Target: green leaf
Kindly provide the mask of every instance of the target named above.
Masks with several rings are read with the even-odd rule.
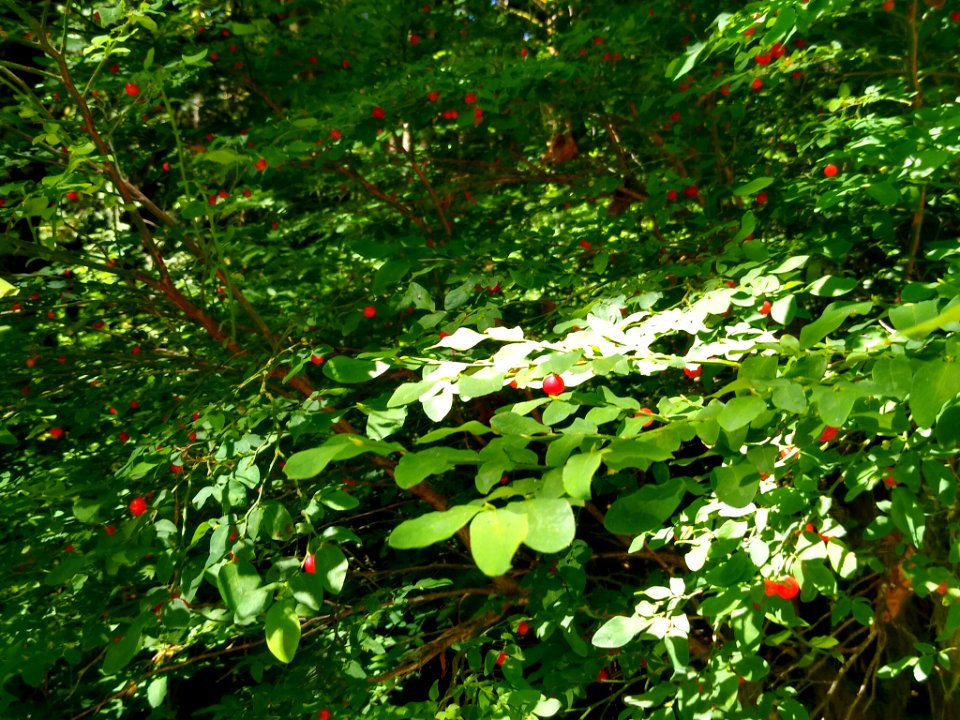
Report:
[[[324,491],[318,498],[321,503],[327,507],[340,512],[347,511],[357,508],[360,504],[359,500],[349,493],[342,490],[337,489],[330,491]]]
[[[231,150],[225,149],[218,149],[212,151],[200,154],[198,158],[205,161],[220,164],[237,164],[243,162],[247,162],[248,158]]]
[[[19,291],[17,287],[11,284],[2,278],[0,278],[0,298],[4,298],[9,296],[16,295]]]
[[[616,616],[606,621],[594,634],[591,640],[593,646],[607,649],[622,648],[644,629],[645,622],[636,616]]]
[[[286,601],[274,604],[267,613],[265,628],[266,642],[269,650],[279,661],[286,664],[292,661],[296,652],[301,636],[301,627],[299,619],[291,602]]]
[[[324,585],[323,579],[315,574],[301,572],[294,575],[288,583],[294,599],[299,603],[316,612],[320,611],[323,605]]]
[[[681,443],[680,437],[668,426],[651,431],[647,434],[627,439],[618,439],[611,442],[604,452],[604,462],[609,468],[617,470],[633,467],[648,467],[651,462],[659,462],[670,460]]]
[[[635,492],[615,501],[607,512],[604,521],[604,526],[610,533],[625,535],[637,535],[658,530],[673,513],[679,505],[685,493],[683,481],[677,478],[672,478],[661,484],[645,485]]]
[[[309,479],[321,473],[330,462],[343,459],[349,459],[368,452],[379,455],[386,455],[403,449],[402,445],[374,440],[359,435],[341,434],[329,438],[322,446],[296,453],[289,458],[284,467],[285,474],[291,479]]]
[[[922,428],[930,428],[943,406],[949,401],[954,399],[960,391],[960,366],[937,360],[921,363],[914,374],[909,401],[909,406],[915,422]]]
[[[374,294],[382,294],[388,289],[396,286],[405,275],[409,272],[411,265],[408,261],[391,259],[385,262],[375,273],[371,289]]]
[[[491,428],[477,421],[468,421],[468,422],[456,427],[438,428],[424,435],[416,440],[414,444],[426,444],[438,441],[444,439],[450,435],[463,433],[474,435],[484,435],[491,432]]]
[[[107,676],[115,675],[127,665],[137,653],[141,646],[141,637],[143,628],[150,616],[148,613],[144,613],[124,628],[119,628],[113,631],[113,636],[106,650],[102,667],[103,674]]]
[[[162,706],[167,696],[167,675],[161,675],[153,678],[147,688],[147,695],[148,703],[151,708],[158,708]]]
[[[465,373],[460,376],[458,384],[458,393],[465,398],[471,398],[480,397],[500,391],[503,386],[504,374],[492,367],[478,369],[475,373]]]
[[[910,361],[902,357],[894,358],[880,358],[875,364],[872,371],[872,378],[877,387],[877,391],[881,396],[894,398],[898,400],[903,400],[911,390],[913,378],[913,372]]]
[[[919,326],[921,327],[937,318],[939,311],[939,303],[934,299],[921,302],[902,305],[891,307],[889,311],[890,320],[896,330],[905,334],[917,335],[915,328]]]
[[[859,302],[855,303],[843,302],[836,302],[827,306],[819,319],[801,329],[799,341],[802,349],[808,349],[839,328],[848,317],[852,315],[865,313],[872,309],[874,303],[868,302]]]
[[[528,524],[528,532],[523,542],[534,551],[545,553],[560,552],[572,543],[576,532],[576,524],[573,511],[568,500],[560,498],[534,498],[520,503],[511,503],[507,508],[526,515]]]
[[[866,191],[868,195],[883,205],[895,205],[899,202],[900,196],[900,192],[896,186],[891,183],[884,181],[876,182],[867,187]]]
[[[425,547],[450,538],[473,518],[480,510],[480,506],[455,506],[445,511],[431,512],[420,517],[404,521],[393,530],[388,538],[388,544],[395,549],[412,549]]]
[[[791,294],[776,300],[771,307],[770,317],[776,322],[782,325],[790,323],[797,314],[798,304],[795,296]]]
[[[749,424],[766,410],[766,404],[761,397],[754,395],[747,395],[733,398],[721,410],[717,419],[721,427],[728,432],[732,432]]]
[[[742,217],[740,227],[733,239],[733,242],[741,242],[748,236],[753,233],[757,226],[757,219],[753,211],[747,210]]]
[[[324,545],[315,553],[316,573],[321,580],[326,591],[336,595],[341,592],[349,565],[347,558],[337,545]]]
[[[395,470],[395,480],[400,487],[406,489],[418,484],[431,475],[437,475],[443,473],[459,464],[475,464],[479,462],[478,455],[474,451],[443,447],[433,447],[414,453],[410,453],[402,457]]]
[[[527,538],[528,528],[527,516],[504,509],[497,509],[480,513],[474,517],[470,525],[470,533],[471,553],[478,568],[488,576],[499,576],[504,574],[510,569],[513,556],[520,545]]]
[[[771,177],[758,177],[743,185],[739,186],[732,191],[734,195],[739,196],[750,195],[756,193],[772,184],[774,179]]]
[[[773,391],[772,398],[773,404],[778,408],[785,411],[799,414],[805,412],[807,407],[807,399],[802,385],[787,381],[782,381],[782,384],[778,384]]]
[[[500,412],[493,416],[490,421],[491,428],[498,433],[502,435],[514,435],[527,436],[548,433],[550,429],[546,426],[529,417],[519,415],[513,412]]]
[[[706,43],[698,42],[688,47],[681,63],[679,58],[668,65],[667,70],[667,76],[675,80],[689,72],[696,64],[698,57],[706,47]]]
[[[566,491],[571,497],[582,499],[590,499],[590,486],[594,475],[600,465],[602,457],[599,452],[589,452],[573,455],[568,458],[563,470],[563,484]]]
[[[198,63],[205,57],[207,53],[207,49],[204,49],[199,52],[190,55],[182,54],[182,62],[186,65],[193,65]]]
[[[722,502],[732,507],[739,508],[745,507],[752,502],[759,487],[760,477],[756,468],[746,463],[739,463],[733,466],[723,466],[714,469],[713,474],[715,480],[717,497]]]
[[[855,278],[848,278],[830,275],[826,275],[811,283],[807,291],[812,295],[820,297],[837,297],[850,292],[861,282]]]
[[[579,410],[580,406],[576,404],[563,401],[555,400],[547,405],[542,415],[542,420],[545,425],[552,426],[561,423],[568,417],[574,414]]]
[[[387,403],[387,408],[394,408],[410,404],[417,401],[438,383],[434,380],[406,383],[402,384],[396,388]]]
[[[922,338],[930,333],[949,325],[960,323],[960,304],[953,300],[948,308],[935,317],[919,323],[913,326],[903,328],[900,332],[913,338]]]
[[[891,518],[894,524],[909,540],[911,545],[922,548],[925,531],[925,515],[923,507],[914,493],[907,488],[899,486],[892,489],[891,496]]]
[[[326,361],[323,366],[323,372],[329,378],[339,383],[350,384],[362,383],[377,377],[387,371],[391,366],[379,360],[375,361],[360,360],[342,355],[338,355]]]
[[[238,622],[244,622],[260,613],[266,606],[270,598],[269,593],[261,588],[261,579],[255,568],[247,562],[226,562],[220,569],[217,576],[217,586],[224,601],[228,608],[233,611]]]
[[[818,386],[813,389],[813,400],[817,405],[820,418],[828,425],[839,427],[845,423],[851,411],[856,400],[864,395],[864,391],[848,382],[842,382],[832,386]]]

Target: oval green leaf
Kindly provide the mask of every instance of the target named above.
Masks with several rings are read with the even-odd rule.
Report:
[[[291,602],[286,601],[273,604],[267,614],[265,628],[266,642],[269,650],[278,660],[284,663],[290,663],[293,659],[301,637],[301,627],[299,619]]]
[[[479,569],[490,577],[504,575],[510,568],[513,555],[527,536],[528,530],[527,516],[504,509],[498,509],[480,513],[474,518],[470,526],[471,553]]]
[[[395,549],[411,549],[425,547],[450,538],[481,510],[479,506],[455,506],[445,511],[428,513],[418,518],[404,521],[392,531],[388,539],[388,544]]]

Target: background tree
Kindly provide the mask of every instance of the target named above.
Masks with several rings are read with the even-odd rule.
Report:
[[[958,717],[958,533],[955,454],[960,435],[957,288],[960,8],[951,1],[776,0],[750,3],[342,2],[1,3],[0,214],[4,274],[0,350],[8,366],[0,432],[4,582],[0,583],[0,707],[4,717],[425,718],[883,718]]]

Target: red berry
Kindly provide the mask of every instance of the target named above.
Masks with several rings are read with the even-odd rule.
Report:
[[[675,201],[678,197],[678,193],[675,189],[671,189],[667,191],[667,200],[670,201]]]
[[[381,120],[385,118],[385,111],[380,107],[378,106],[373,108],[371,112],[371,116],[375,119]]]
[[[729,96],[731,91],[728,85],[725,84],[720,86],[720,91],[723,96]]]
[[[412,45],[416,45],[419,44],[420,40],[419,36],[415,34],[411,34],[409,37],[409,41]]]
[[[793,599],[799,592],[799,583],[794,577],[786,577],[783,582],[778,584],[779,586],[776,591],[779,596],[788,600]]]
[[[436,102],[439,98],[441,94],[439,91],[431,91],[427,93],[427,98],[429,102]]]
[[[647,407],[640,408],[639,414],[654,415],[655,413],[651,408]],[[651,418],[641,426],[644,428],[650,427],[654,423],[654,419]]]
[[[838,167],[834,164],[828,164],[823,168],[823,172],[825,176],[830,177],[835,177],[838,173]]]
[[[755,199],[755,203],[758,205],[764,205],[768,201],[768,197],[767,193],[760,192],[762,193],[758,193]]]
[[[758,312],[763,315],[767,315],[771,312],[772,306],[769,300],[765,300],[762,304]]]
[[[317,716],[317,720],[330,720],[332,714],[330,710],[325,707],[318,712]]]
[[[948,591],[948,585],[946,581],[942,581],[937,588],[937,592],[941,595],[946,595]]]
[[[129,434],[125,431],[121,431],[118,436],[118,440],[119,439],[121,443],[126,443],[129,439],[130,438]]]
[[[507,656],[505,652],[501,651],[498,656],[496,660],[496,665],[501,666],[506,662]]]
[[[133,516],[138,517],[142,515],[146,512],[147,508],[146,500],[142,497],[139,496],[130,501],[128,508]]]
[[[116,529],[113,525],[108,525],[104,527],[105,531],[108,536],[112,536],[116,533]]]
[[[565,388],[565,384],[562,378],[559,375],[553,374],[544,378],[542,385],[544,391],[547,395],[554,396],[563,392]]]
[[[342,135],[341,131],[335,128],[330,131],[330,138],[335,141],[341,139]]]
[[[130,401],[129,406],[130,408],[135,410],[139,407],[139,403],[137,400],[134,400]]]
[[[684,188],[684,193],[687,197],[692,198],[696,197],[699,193],[699,188],[695,185],[691,185]]]
[[[882,6],[885,11],[891,11],[894,9],[894,5],[895,5],[893,0],[886,0],[882,5]]]
[[[142,349],[138,346],[133,346],[131,349],[131,353],[135,355],[136,355],[140,354],[141,350]]]
[[[580,247],[585,250],[589,250],[592,246],[592,245],[588,240],[584,239],[583,239],[579,241],[579,243]]]
[[[133,83],[127,83],[125,86],[125,93],[129,96],[134,97],[138,95],[140,91],[138,86]]]
[[[264,158],[260,158],[255,164],[256,170],[262,172],[266,170],[268,166],[267,162]]]
[[[759,91],[762,89],[763,85],[762,79],[758,77],[753,80],[751,84],[751,88],[755,91]]]
[[[834,439],[838,435],[839,428],[832,426],[826,426],[818,438],[818,442],[828,442]]]
[[[517,634],[521,636],[525,636],[529,631],[529,626],[528,622],[524,620],[519,623],[517,627]]]
[[[64,434],[64,430],[59,427],[52,427],[49,432],[51,436],[55,439],[60,439]]]
[[[699,377],[702,373],[702,367],[697,364],[689,365],[685,367],[683,372],[688,378],[693,379]]]
[[[109,69],[110,73],[113,74],[118,74],[120,71],[120,66],[117,64],[112,64]]]
[[[476,102],[477,98],[476,93],[470,92],[465,95],[464,99],[466,104],[472,104]]]
[[[960,23],[960,11],[953,11],[950,16],[950,18],[951,22],[956,23]]]
[[[66,194],[67,200],[71,201],[75,201],[79,199],[79,195],[77,191],[68,191]]]
[[[362,312],[365,318],[372,319],[377,315],[377,310],[375,306],[369,305],[364,307]]]
[[[772,58],[777,59],[783,56],[786,52],[785,48],[781,43],[777,42],[772,45],[770,51]]]
[[[596,677],[596,682],[603,682],[609,679],[609,672],[605,669],[601,669],[598,673]]]
[[[756,55],[755,54],[754,59],[756,63],[763,66],[768,65],[771,61],[772,57],[770,53],[760,53]]]
[[[316,563],[315,556],[311,554],[307,555],[303,563],[303,568],[306,573],[310,574],[314,574],[316,571]]]
[[[520,51],[521,58],[522,57],[527,57],[529,53],[528,49],[523,47]]]
[[[172,464],[170,467],[170,471],[174,474],[178,474],[183,472],[183,466],[179,464]]]
[[[312,354],[310,360],[312,364],[318,365],[322,364],[325,360],[324,356],[320,355]]]
[[[67,544],[64,549],[66,552],[70,553],[74,552],[74,546],[71,544]]]

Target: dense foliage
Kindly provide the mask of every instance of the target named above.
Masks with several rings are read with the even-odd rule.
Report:
[[[5,718],[627,718],[882,719],[960,717],[960,539],[956,455],[960,434],[960,72],[960,4],[955,0],[596,1],[197,0],[79,3],[0,1],[0,282],[2,565],[0,596],[0,715]]]

